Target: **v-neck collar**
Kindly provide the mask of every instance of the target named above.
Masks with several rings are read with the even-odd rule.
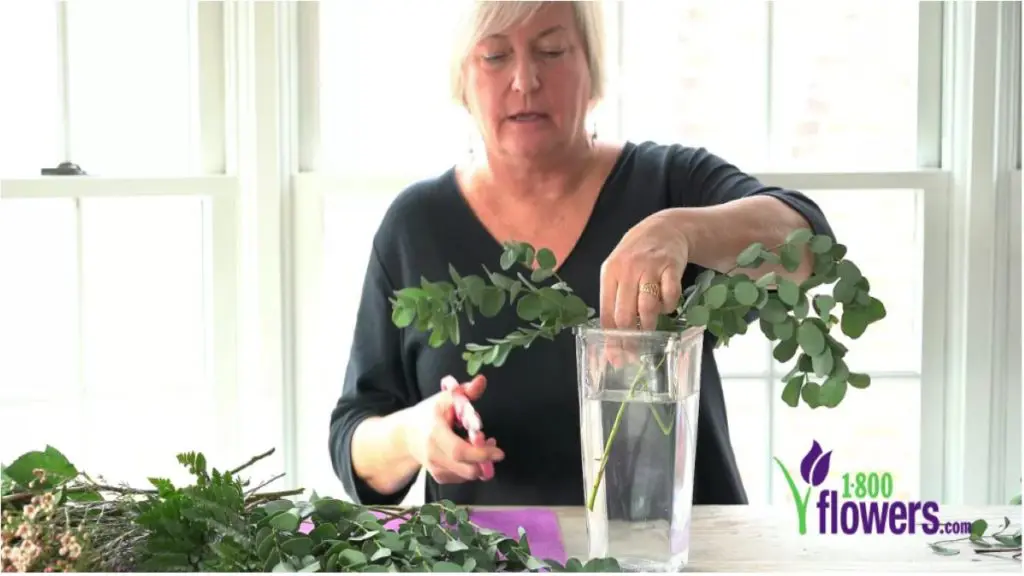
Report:
[[[595,223],[601,215],[601,211],[609,202],[610,190],[614,189],[616,181],[623,176],[623,169],[635,147],[634,143],[626,141],[606,179],[602,184],[589,216],[579,236],[571,249],[562,262],[558,264],[556,271],[561,275],[577,253],[581,251],[592,229],[596,227]],[[480,237],[480,241],[492,244],[498,253],[504,250],[502,241],[495,237],[491,233],[481,221],[464,195],[456,175],[456,167],[452,166],[445,174],[451,192],[456,196],[459,207],[472,223],[475,235]]]

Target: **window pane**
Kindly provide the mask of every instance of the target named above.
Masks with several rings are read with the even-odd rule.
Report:
[[[771,161],[774,168],[822,170],[909,168],[917,165],[918,3],[875,0],[835,0],[827,2],[773,2],[772,135]]]
[[[624,138],[636,140],[655,140],[704,147],[738,165],[748,167],[761,164],[766,152],[767,118],[767,3],[751,3],[738,10],[733,3],[703,0],[696,2],[630,2],[623,5],[622,56],[622,109]]]
[[[795,409],[782,402],[780,398],[784,383],[775,382],[773,431],[774,437],[772,455],[782,461],[799,487],[804,485],[800,476],[800,463],[816,439],[824,451],[832,450],[829,473],[822,488],[836,489],[841,497],[843,493],[843,475],[849,473],[853,483],[857,473],[891,473],[893,481],[891,498],[895,500],[916,500],[920,494],[920,378],[895,379],[874,377],[871,386],[865,390],[852,389],[836,409],[811,409],[802,403]],[[774,504],[792,505],[793,496],[781,471],[776,464],[772,470],[772,500]],[[813,529],[816,518],[812,503],[808,508],[809,530]]]
[[[77,353],[77,300],[76,209],[73,199],[5,199],[0,202],[0,330],[0,405],[32,399],[43,400],[67,397],[78,390]]]
[[[850,350],[845,359],[851,370],[857,372],[902,372],[918,373],[921,369],[922,341],[923,251],[922,192],[914,190],[830,190],[806,192],[823,210],[840,242],[848,246],[847,258],[856,264],[870,281],[871,293],[885,304],[887,317],[869,327],[859,339],[853,340],[843,334],[838,325],[829,332]],[[832,294],[833,285],[815,288],[810,294]],[[779,374],[787,374],[795,360],[777,368]]]
[[[768,504],[768,484],[770,437],[769,412],[769,378],[764,378],[725,378],[722,383],[728,417],[730,437],[749,502],[753,504]]]
[[[114,478],[145,482],[145,475],[177,471],[176,454],[193,450],[206,452],[209,461],[215,461],[218,424],[217,405],[207,363],[210,331],[207,300],[206,200],[196,198],[95,198],[83,201],[83,230],[85,385],[88,392],[86,433],[90,450],[89,466]]]
[[[56,2],[32,1],[28,2],[0,2],[0,75],[4,87],[0,92],[0,176],[25,176],[38,175],[42,167],[58,164],[61,151],[60,100],[58,90],[58,74]]]
[[[316,446],[325,441],[323,419],[314,415],[323,414],[323,406],[333,406],[338,398],[351,344],[364,273],[370,254],[372,240],[379,224],[395,193],[395,187],[383,187],[356,192],[349,190],[335,190],[324,194],[322,206],[323,248],[319,306],[308,320],[316,325],[316,345],[305,347],[306,376],[297,392],[298,413],[313,416],[300,419],[297,426],[299,446]],[[298,461],[299,484],[322,493],[343,495],[329,460],[314,451],[302,451]]]
[[[195,108],[196,75],[192,60],[196,52],[193,31],[194,1],[160,2],[140,2],[128,0],[109,0],[102,2],[67,2],[71,142],[72,160],[91,174],[107,176],[184,173],[190,170],[197,149],[192,145],[197,115]],[[56,70],[42,70],[43,74],[57,74]]]
[[[323,169],[351,175],[382,175],[418,178],[433,176],[447,169],[464,156],[469,148],[472,134],[464,112],[449,100],[449,77],[448,73],[450,37],[463,2],[426,2],[410,0],[389,0],[373,2],[324,2],[320,4],[320,96]]]
[[[26,452],[44,450],[48,444],[58,449],[74,463],[81,462],[85,454],[82,431],[81,408],[75,396],[61,395],[46,400],[36,401],[0,401],[0,436],[3,440],[0,444],[0,463],[7,465]]]

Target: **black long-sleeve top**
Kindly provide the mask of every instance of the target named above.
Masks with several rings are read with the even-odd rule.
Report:
[[[377,494],[354,474],[351,461],[351,438],[356,425],[367,416],[388,414],[411,405],[439,391],[441,378],[449,373],[462,381],[468,380],[462,346],[429,347],[426,333],[393,325],[390,299],[396,290],[428,280],[449,280],[449,262],[462,274],[483,274],[481,264],[496,272],[502,248],[476,218],[459,191],[453,167],[438,177],[420,181],[400,193],[386,212],[374,238],[365,276],[342,393],[330,416],[329,450],[334,469],[348,495],[365,504],[397,504],[405,497],[412,482],[393,495]],[[425,501],[445,499],[464,505],[583,505],[585,496],[581,459],[580,416],[573,335],[566,329],[554,341],[536,340],[529,350],[513,349],[502,368],[483,367],[489,383],[483,397],[474,403],[488,435],[506,452],[492,480],[442,486],[427,477]],[[817,205],[799,192],[766,186],[703,148],[628,142],[604,185],[584,231],[558,273],[591,308],[599,309],[600,267],[625,233],[646,217],[665,208],[710,206],[758,194],[775,196],[804,216],[815,234],[834,234]],[[744,504],[748,501],[732,450],[720,376],[712,351],[714,336],[705,333],[693,489],[694,504]],[[491,320],[477,315],[473,326],[462,318],[460,327],[462,343],[502,337],[522,325],[513,306],[507,306]],[[692,284],[703,268],[689,263],[682,278],[684,287]]]

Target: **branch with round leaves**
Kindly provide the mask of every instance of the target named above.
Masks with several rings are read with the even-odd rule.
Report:
[[[746,333],[751,315],[757,313],[762,333],[774,344],[773,355],[780,363],[796,359],[793,368],[783,379],[786,384],[781,397],[785,403],[795,408],[801,399],[812,408],[838,406],[849,388],[868,388],[870,376],[852,371],[845,360],[848,349],[831,332],[836,325],[850,339],[858,339],[871,325],[887,317],[884,304],[872,294],[870,284],[857,265],[846,257],[847,248],[826,235],[815,235],[808,228],[793,231],[782,244],[769,248],[754,242],[738,255],[735,266],[725,273],[705,269],[683,293],[675,312],[658,316],[657,331],[682,331],[699,325],[716,338],[716,346],[728,345],[732,338]],[[516,313],[526,325],[501,338],[488,338],[486,344],[467,343],[463,354],[469,375],[475,374],[485,365],[501,367],[514,348],[528,349],[537,338],[552,339],[564,329],[587,323],[596,313],[556,274],[556,259],[550,250],[521,242],[505,241],[499,262],[502,272],[492,272],[483,265],[483,275],[462,275],[450,265],[450,280],[430,281],[422,277],[420,285],[397,290],[391,299],[393,324],[430,332],[428,343],[437,348],[448,342],[460,346],[459,315],[474,325],[476,313],[488,318],[496,316],[507,305],[515,305]],[[806,249],[814,256],[811,276],[799,284],[774,271],[754,279],[744,272],[769,263],[790,272],[797,272]],[[832,286],[831,293],[812,293],[824,286]],[[524,267],[522,271],[510,272],[516,266]]]
[[[399,327],[411,326],[420,331],[430,331],[429,346],[439,347],[448,342],[460,346],[459,316],[464,315],[471,326],[475,324],[477,314],[487,318],[495,317],[506,305],[515,305],[517,316],[527,324],[502,338],[487,338],[487,344],[467,343],[463,354],[469,375],[475,375],[483,365],[501,366],[514,348],[528,349],[538,337],[551,340],[563,330],[583,323],[595,315],[595,310],[587,305],[555,272],[556,260],[552,252],[545,248],[538,250],[525,242],[504,242],[504,249],[499,262],[502,272],[493,272],[482,265],[483,275],[461,275],[453,266],[449,266],[450,280],[432,281],[422,278],[420,285],[397,290],[392,298],[392,322]],[[521,265],[525,270],[512,273],[511,268]],[[539,285],[551,279],[556,280],[548,285]]]
[[[736,266],[725,275],[706,270],[687,291],[678,315],[686,326],[701,325],[717,338],[717,345],[727,345],[732,337],[746,333],[748,316],[756,310],[761,331],[773,344],[773,357],[783,363],[796,358],[793,368],[781,379],[786,383],[781,397],[788,406],[796,407],[801,399],[812,408],[839,406],[849,387],[866,388],[871,384],[868,374],[852,372],[845,359],[849,349],[832,334],[832,328],[838,325],[845,337],[859,339],[869,326],[885,318],[887,313],[883,302],[872,294],[869,281],[856,264],[846,258],[847,248],[826,235],[815,235],[805,228],[792,232],[782,244],[767,250],[761,243],[753,243],[737,257]],[[789,273],[799,270],[805,248],[814,256],[811,276],[799,284],[774,271],[766,273],[755,280],[738,269],[756,269],[764,264],[779,265]],[[832,286],[831,293],[812,293],[823,286]]]

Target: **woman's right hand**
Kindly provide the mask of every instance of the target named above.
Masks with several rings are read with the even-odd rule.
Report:
[[[502,460],[504,456],[493,438],[487,439],[480,447],[458,436],[453,429],[457,422],[460,401],[456,395],[463,395],[471,402],[480,398],[486,387],[485,376],[479,375],[468,383],[447,390],[444,385],[440,392],[422,401],[411,410],[404,431],[405,442],[410,455],[440,484],[462,483],[468,481],[489,479],[486,467]]]

